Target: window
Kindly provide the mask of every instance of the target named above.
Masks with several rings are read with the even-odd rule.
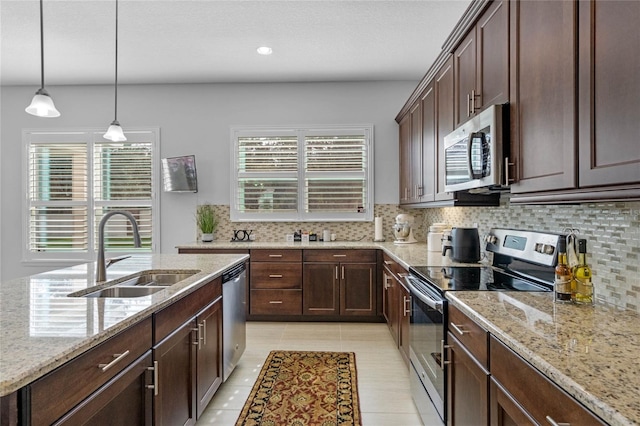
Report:
[[[25,130],[23,134],[26,177],[25,181],[24,230],[25,240],[23,257],[27,260],[92,260],[96,258],[98,238],[98,225],[103,215],[112,210],[127,210],[135,217],[139,227],[142,247],[134,251],[152,252],[158,242],[156,229],[159,222],[156,195],[157,169],[155,157],[158,143],[158,129],[127,131],[128,141],[115,143],[102,138],[103,131],[55,131]],[[133,251],[133,233],[130,223],[120,214],[109,219],[105,227],[105,252]]]
[[[324,128],[295,129],[291,128],[232,128],[233,150],[233,160],[231,196],[231,221],[373,221],[373,126],[336,126]]]

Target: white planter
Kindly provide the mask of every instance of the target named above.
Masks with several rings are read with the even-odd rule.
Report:
[[[214,240],[214,234],[212,233],[202,233],[201,236],[201,241],[204,242],[210,242]]]

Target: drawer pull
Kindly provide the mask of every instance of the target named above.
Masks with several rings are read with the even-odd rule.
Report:
[[[453,323],[450,323],[452,327],[455,331],[461,335],[464,335],[465,333],[469,333],[469,331],[463,330],[461,327],[463,326],[459,326]]]
[[[345,254],[334,254],[333,257],[347,257],[347,255]]]
[[[269,301],[270,304],[281,304],[284,302],[280,300],[275,300],[273,301]]]
[[[284,256],[281,254],[269,254],[268,256],[271,258],[281,258]]]
[[[203,327],[202,337],[203,345],[207,346],[205,345],[207,344],[206,335],[206,319],[202,321],[202,329]]]
[[[149,389],[154,389],[154,396],[158,396],[158,379],[159,375],[158,368],[158,361],[153,361],[154,366],[152,367],[147,367],[147,370],[153,371],[153,384],[151,385],[147,385],[146,388]]]
[[[284,276],[281,274],[270,274],[269,277],[272,278],[281,278]]]
[[[116,364],[128,355],[131,352],[128,350],[120,354],[114,354],[114,359],[110,362],[106,364],[99,364],[98,367],[99,368],[104,372],[105,372]]]
[[[411,297],[403,296],[403,303],[404,309],[403,307],[404,313],[403,311],[403,316],[411,316]]]
[[[384,264],[387,265],[393,265],[394,262],[388,260],[384,260]]]
[[[568,423],[556,422],[552,417],[548,416],[546,416],[546,420],[553,426],[570,426],[570,423]]]

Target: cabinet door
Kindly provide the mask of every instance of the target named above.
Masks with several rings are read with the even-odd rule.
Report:
[[[489,374],[451,333],[448,333],[449,358],[448,385],[448,425],[487,425],[489,421],[488,408]]]
[[[478,79],[476,75],[476,43],[476,31],[474,26],[457,48],[454,53],[455,96],[455,128],[467,121],[473,114],[473,105],[475,101],[474,95],[476,95],[476,83]]]
[[[514,426],[518,425],[527,426],[533,426],[537,424],[530,416],[523,407],[514,400],[509,393],[505,391],[503,387],[492,378],[490,379],[490,418],[492,426]]]
[[[580,1],[579,8],[579,129],[579,187],[634,183],[640,182],[640,144],[638,140],[640,133],[640,56],[637,51],[640,38],[640,1]]]
[[[558,189],[568,189],[576,187],[575,85],[576,41],[576,3],[571,1],[518,1],[512,0],[510,4],[511,24],[511,53],[510,78],[513,91],[511,95],[512,151],[515,155],[518,182],[510,186],[513,194]]]
[[[411,171],[410,202],[418,202],[423,191],[422,172],[423,165],[422,160],[422,105],[420,101],[417,101],[415,106],[411,110],[411,148],[410,161]]]
[[[196,361],[197,337],[195,332],[197,328],[195,318],[186,322],[153,349],[154,359],[157,363],[158,387],[154,403],[154,424],[158,426],[194,425],[196,420],[196,402],[195,398],[196,374]]]
[[[477,112],[491,105],[509,102],[509,5],[508,0],[494,0],[480,18],[476,27],[477,46],[476,85],[476,97],[472,106],[473,111]]]
[[[151,350],[145,355],[139,358],[101,388],[81,403],[61,419],[52,424],[70,426],[76,425],[109,426],[152,425],[152,397],[153,389],[147,388],[152,385],[152,361]]]
[[[339,265],[340,271],[340,315],[364,316],[374,316],[377,314],[376,307],[376,264],[371,263],[359,264],[349,264],[343,263]]]
[[[406,364],[409,365],[410,351],[410,331],[411,309],[411,305],[410,292],[401,283],[397,283],[398,293],[397,303],[399,322],[399,344],[398,344],[401,355]]]
[[[340,297],[339,286],[340,280],[338,263],[305,263],[303,267],[303,315],[339,315],[340,311]]]
[[[383,270],[383,312],[392,336],[397,346],[399,343],[399,312],[398,308],[399,304],[398,299],[398,283],[389,270],[385,268]]]
[[[198,330],[198,343],[196,353],[196,363],[197,367],[196,382],[197,393],[196,397],[197,401],[197,416],[199,417],[205,409],[222,382],[222,301],[217,301],[206,308],[196,318]]]
[[[437,172],[436,176],[435,199],[436,201],[453,199],[453,194],[445,192],[444,137],[454,130],[454,83],[453,60],[451,56],[437,74],[435,81],[436,107],[436,119],[437,125],[436,132],[437,136],[436,143]]]
[[[400,160],[399,169],[400,173],[399,192],[399,198],[400,204],[409,203],[411,180],[411,114],[407,114],[399,123],[399,144]]]
[[[436,103],[435,88],[433,82],[426,87],[421,99],[422,105],[422,190],[419,202],[425,202],[434,201],[435,193],[435,183],[437,166],[436,151]]]

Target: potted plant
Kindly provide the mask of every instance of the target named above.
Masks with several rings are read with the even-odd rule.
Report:
[[[201,234],[201,240],[204,242],[208,242],[213,241],[215,232],[217,228],[219,222],[214,210],[214,206],[210,204],[204,204],[197,207],[196,218],[197,225],[200,230]]]

